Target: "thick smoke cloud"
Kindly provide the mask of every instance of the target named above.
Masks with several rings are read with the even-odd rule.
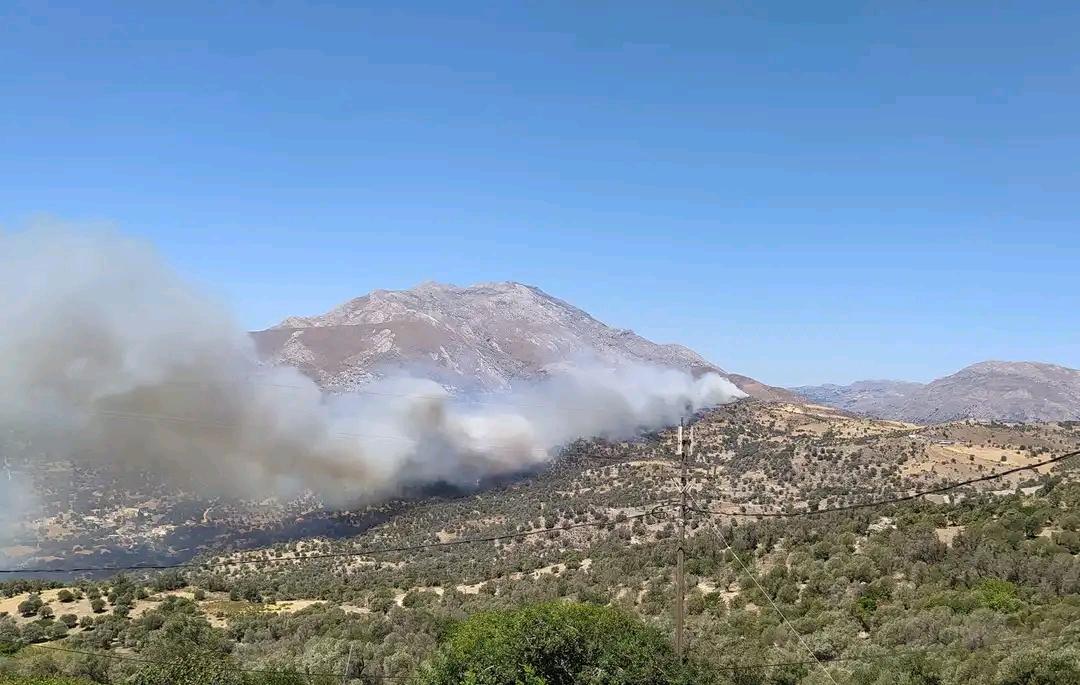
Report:
[[[140,469],[151,468],[203,493],[254,498],[312,490],[327,501],[355,501],[381,497],[409,484],[443,481],[467,484],[485,476],[515,471],[549,459],[549,450],[580,436],[622,436],[672,423],[687,411],[729,401],[743,394],[716,374],[694,379],[684,373],[645,367],[603,368],[586,362],[515,392],[481,401],[452,397],[437,383],[417,377],[392,377],[373,383],[357,394],[328,396],[296,369],[260,366],[249,338],[223,308],[182,281],[147,245],[112,234],[39,229],[0,236],[0,428],[28,436],[34,454]]]

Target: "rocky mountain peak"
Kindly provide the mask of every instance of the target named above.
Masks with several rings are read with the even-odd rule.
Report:
[[[674,368],[697,374],[712,371],[724,374],[722,369],[681,344],[656,344],[629,330],[610,327],[580,309],[534,286],[511,281],[483,283],[465,287],[429,281],[405,290],[378,290],[349,300],[320,315],[289,317],[273,328],[252,334],[261,353],[271,361],[298,365],[328,388],[346,389],[398,368],[419,369],[450,385],[488,390],[504,390],[516,380],[536,378],[552,366],[587,358],[606,365],[641,363]],[[752,395],[774,399],[792,399],[792,394],[741,376],[734,382]]]

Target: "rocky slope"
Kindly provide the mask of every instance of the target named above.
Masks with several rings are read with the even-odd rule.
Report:
[[[453,387],[492,391],[505,390],[514,380],[534,378],[559,365],[585,360],[614,365],[637,362],[681,369],[696,374],[713,370],[726,376],[750,395],[763,399],[793,399],[792,393],[736,374],[729,374],[682,345],[654,343],[628,330],[611,328],[583,311],[532,286],[509,282],[460,287],[431,282],[403,291],[377,290],[343,304],[320,316],[288,317],[275,327],[252,334],[261,355],[270,362],[296,365],[329,389],[345,390],[397,369],[419,371]]]
[[[845,386],[808,386],[792,389],[811,401],[871,416],[920,423],[939,423],[962,419],[1013,421],[1055,421],[1080,419],[1080,371],[1062,366],[1033,362],[986,361],[972,365],[925,385],[887,381],[864,381]]]

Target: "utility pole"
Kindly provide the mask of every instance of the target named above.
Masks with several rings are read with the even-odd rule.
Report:
[[[341,683],[344,685],[348,682],[350,673],[352,659],[353,655],[354,643],[350,641],[349,651],[343,674]]]
[[[685,554],[688,472],[688,458],[692,455],[693,447],[693,426],[689,431],[689,441],[684,441],[684,422],[681,418],[678,429],[676,453],[681,462],[680,493],[679,540],[677,549],[675,627],[675,641],[676,653],[679,660],[683,661],[684,646],[685,592]]]

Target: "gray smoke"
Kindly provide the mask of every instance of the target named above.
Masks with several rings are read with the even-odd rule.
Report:
[[[329,501],[371,500],[395,491],[405,484],[444,481],[470,483],[481,477],[520,470],[548,459],[551,449],[580,436],[617,437],[675,422],[686,411],[730,401],[743,393],[716,374],[695,379],[682,372],[644,367],[603,368],[594,364],[577,365],[518,391],[479,402],[452,396],[433,380],[404,376],[376,381],[359,394],[328,396],[296,369],[259,365],[251,340],[224,309],[180,279],[149,246],[118,235],[48,229],[0,234],[0,428],[30,436],[31,453],[125,468],[158,470],[183,487],[196,486],[204,493],[244,497],[291,495],[309,489]],[[1,507],[0,520],[12,518],[10,501]]]

